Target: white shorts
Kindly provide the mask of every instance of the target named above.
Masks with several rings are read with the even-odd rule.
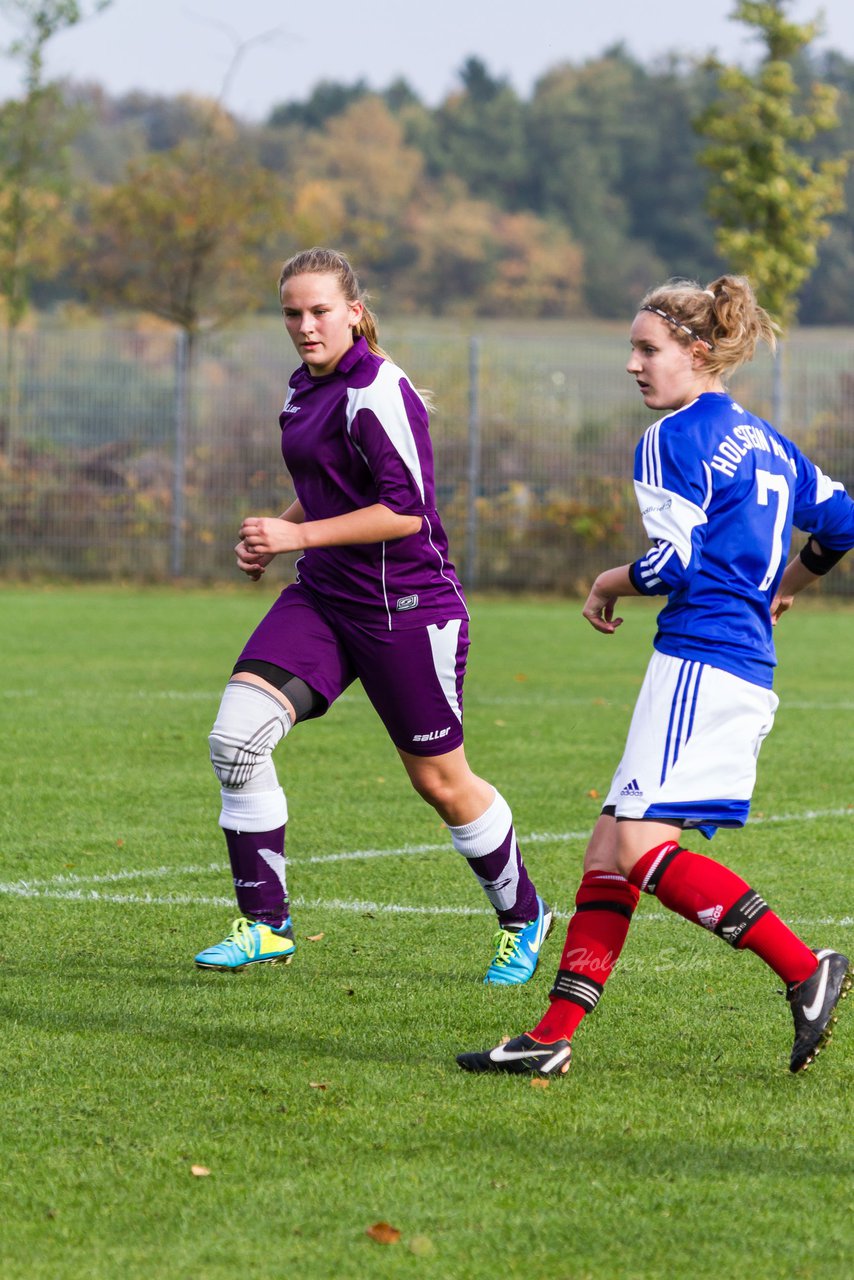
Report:
[[[747,821],[756,775],[756,762],[761,744],[771,729],[779,700],[774,692],[699,661],[676,658],[654,651],[636,704],[623,756],[612,781],[605,807],[611,806],[617,817],[677,821],[687,828],[698,828],[709,838],[717,827],[740,827]]]

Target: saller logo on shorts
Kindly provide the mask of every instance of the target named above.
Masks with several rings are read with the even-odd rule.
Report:
[[[406,611],[411,610],[417,607],[419,602],[419,598],[417,594],[413,594],[397,600],[395,607],[397,611]]]
[[[450,731],[450,726],[440,730],[435,730],[428,733],[413,735],[412,742],[427,742],[436,740],[446,737]]]

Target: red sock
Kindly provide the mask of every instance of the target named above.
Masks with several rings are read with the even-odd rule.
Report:
[[[714,860],[681,848],[674,842],[666,842],[645,854],[635,865],[627,879],[638,888],[652,893],[668,908],[715,933],[736,948],[753,951],[787,983],[799,982],[814,972],[817,962],[815,955],[738,875]]]
[[[619,874],[591,871],[583,876],[576,898],[576,909],[569,922],[566,939],[554,988],[550,994],[551,1003],[548,1011],[530,1034],[538,1040],[549,1043],[561,1038],[570,1039],[584,1016],[595,1007],[605,983],[620,955],[640,893]]]

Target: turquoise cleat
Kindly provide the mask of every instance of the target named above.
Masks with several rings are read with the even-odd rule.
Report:
[[[223,941],[208,948],[195,956],[195,963],[199,968],[233,972],[237,972],[252,964],[289,964],[296,949],[290,917],[279,929],[241,917],[234,921],[231,933]]]
[[[533,976],[538,964],[541,947],[551,931],[553,920],[551,908],[537,895],[538,915],[535,919],[517,928],[502,928],[495,934],[495,954],[483,981],[488,985],[522,985]]]

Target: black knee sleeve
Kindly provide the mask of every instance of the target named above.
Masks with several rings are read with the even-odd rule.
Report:
[[[299,677],[278,665],[262,660],[247,659],[238,661],[234,667],[232,674],[247,672],[261,677],[287,697],[295,711],[295,723],[322,715],[328,709],[326,699]]]

